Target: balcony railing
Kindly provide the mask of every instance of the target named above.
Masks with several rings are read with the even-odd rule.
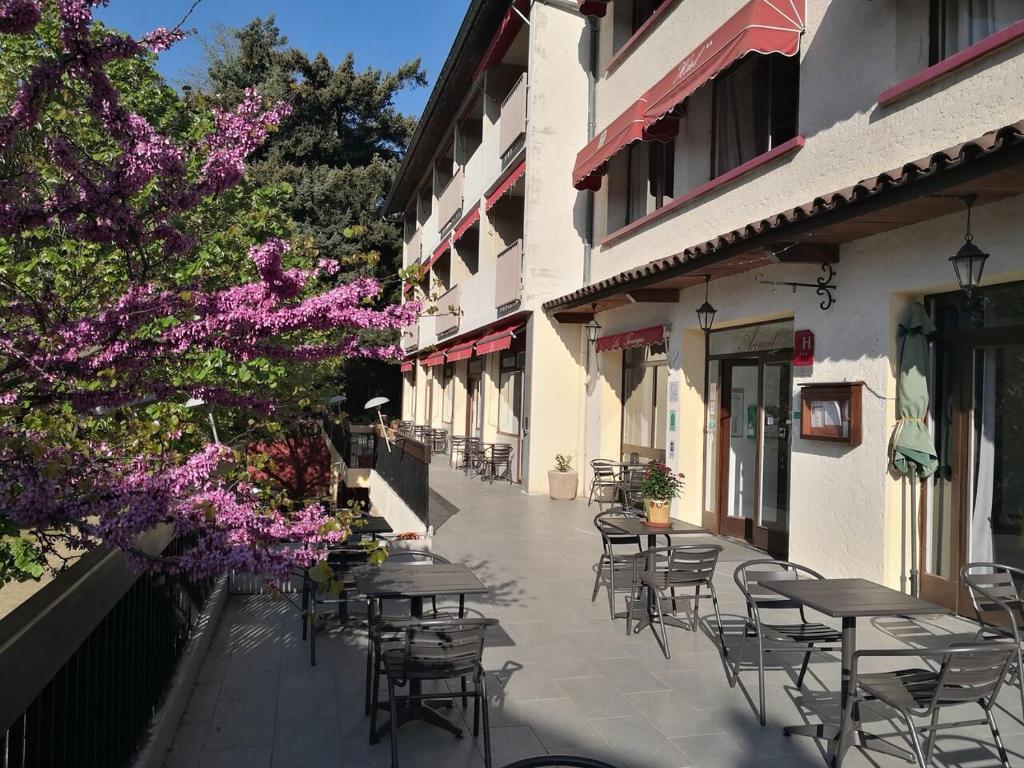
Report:
[[[462,210],[463,198],[464,177],[462,168],[460,168],[441,192],[438,203],[438,232],[443,235],[450,226],[454,224],[455,220]]]
[[[404,349],[409,350],[417,349],[419,347],[420,335],[420,329],[418,324],[412,326],[404,327],[402,330],[401,342],[400,344]]]
[[[522,276],[523,242],[520,238],[499,254],[497,258],[495,293],[495,306],[500,311],[510,309],[520,304],[522,295]]]
[[[449,335],[458,330],[460,314],[460,292],[459,287],[455,286],[439,297],[435,303],[437,310],[435,330],[438,337]]]
[[[506,96],[501,106],[501,114],[499,128],[499,153],[501,157],[503,170],[512,161],[522,147],[525,139],[527,112],[527,76],[525,72]]]
[[[419,260],[422,254],[422,228],[417,228],[407,242],[406,264],[411,264]]]

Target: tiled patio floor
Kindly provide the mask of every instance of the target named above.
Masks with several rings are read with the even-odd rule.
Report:
[[[599,540],[590,523],[596,507],[524,495],[517,488],[467,479],[436,461],[432,468],[432,486],[461,509],[436,536],[433,549],[453,560],[467,562],[492,588],[485,600],[470,600],[471,607],[502,622],[485,654],[491,702],[494,767],[544,752],[591,755],[625,768],[824,766],[822,747],[809,739],[783,737],[782,725],[804,722],[788,657],[776,658],[767,676],[768,726],[759,727],[747,694],[756,696],[756,671],[742,673],[740,687],[730,689],[718,652],[705,624],[697,633],[670,628],[671,660],[665,660],[651,632],[626,638],[623,620],[610,621],[605,593],[590,601]],[[296,610],[287,603],[264,597],[231,598],[166,764],[170,768],[261,768],[386,767],[391,759],[387,740],[372,747],[367,743],[368,719],[363,716],[364,633],[336,628],[321,636],[319,664],[311,669]],[[427,768],[483,766],[480,745],[468,736],[460,740],[428,726],[412,722],[400,730],[401,765]],[[970,623],[948,618],[861,622],[860,648],[941,643],[974,636]],[[998,765],[986,728],[940,735],[936,746],[935,765],[966,767]],[[725,547],[716,581],[726,620],[736,626],[743,605],[732,577],[735,564],[760,554],[735,542],[721,541]],[[1012,764],[1024,765],[1024,728],[1016,689],[1005,688],[998,717]],[[803,698],[838,689],[839,661],[825,657],[813,662]],[[845,766],[906,765],[897,759],[853,749]]]

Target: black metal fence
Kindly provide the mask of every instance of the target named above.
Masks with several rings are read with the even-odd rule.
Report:
[[[0,624],[0,768],[92,768],[119,768],[129,766],[145,739],[150,720],[163,699],[199,613],[212,588],[213,580],[194,581],[180,575],[130,573],[119,554],[97,549],[20,606]],[[163,552],[179,555],[195,544],[192,536],[173,540]]]
[[[383,438],[378,437],[376,449],[376,470],[379,475],[426,526],[430,527],[429,512],[429,468],[431,452],[429,447],[415,440],[400,437],[391,443],[391,451],[385,444]]]
[[[372,469],[375,463],[376,431],[375,426],[352,425],[348,422],[335,423],[330,417],[325,417],[323,424],[324,432],[334,449],[340,456],[347,467],[357,469]]]

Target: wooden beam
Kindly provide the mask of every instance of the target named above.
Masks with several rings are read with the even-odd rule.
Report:
[[[571,312],[556,312],[553,316],[557,322],[565,324],[585,324],[591,321],[594,317],[594,313],[589,313],[583,314]]]
[[[641,303],[677,303],[679,296],[679,289],[648,288],[629,291],[626,295],[632,302]]]
[[[768,246],[780,263],[797,263],[834,264],[839,262],[839,245],[817,242],[799,242],[797,243],[780,243]]]

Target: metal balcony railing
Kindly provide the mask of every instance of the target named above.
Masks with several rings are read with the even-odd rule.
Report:
[[[435,330],[438,337],[446,336],[458,330],[460,314],[460,287],[455,286],[439,297],[435,303],[437,309]]]
[[[500,311],[510,309],[520,304],[522,296],[522,278],[523,240],[519,239],[502,251],[497,258],[495,293],[495,307]]]
[[[501,106],[501,115],[499,123],[499,154],[501,158],[503,170],[512,161],[522,148],[525,141],[525,136],[527,120],[527,95],[528,89],[527,74],[523,73],[504,99]]]
[[[440,194],[438,204],[438,233],[443,236],[450,227],[456,223],[455,221],[461,212],[463,204],[464,174],[461,167],[445,187]]]

